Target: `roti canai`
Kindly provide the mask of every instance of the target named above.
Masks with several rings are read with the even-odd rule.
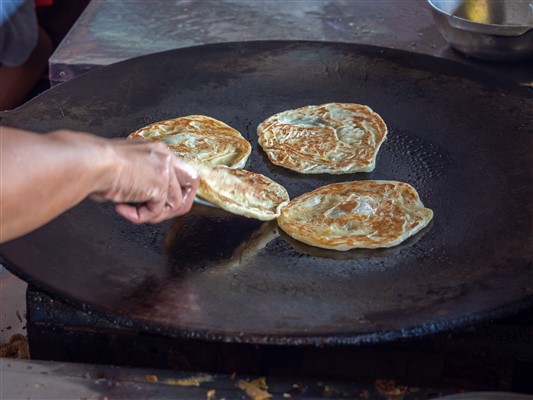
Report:
[[[380,147],[387,135],[387,126],[380,116],[367,106],[353,103],[328,103],[320,105],[311,105],[278,113],[264,120],[257,128],[258,142],[274,164],[302,173],[313,174],[323,173],[340,174],[359,172],[371,172],[375,167],[376,157]]]
[[[159,140],[165,143],[178,156],[190,161],[195,161],[210,165],[226,165],[230,167],[243,168],[251,152],[251,145],[238,131],[226,124],[213,118],[201,115],[191,115],[178,118],[156,122],[131,133],[127,138],[140,138],[148,140]]]
[[[224,166],[209,166],[198,164],[193,164],[199,174],[200,182],[197,191],[197,195],[227,211],[240,215],[266,221],[276,219],[279,215],[280,211],[289,201],[289,196],[285,188],[264,175],[238,168],[231,168]]]
[[[433,211],[424,207],[416,190],[409,184],[396,181],[383,181],[370,180],[336,183],[326,185],[293,199],[282,209],[277,221],[280,228],[292,237],[302,242],[313,246],[344,251],[356,248],[376,248],[391,247],[399,244],[425,227],[433,218]]]

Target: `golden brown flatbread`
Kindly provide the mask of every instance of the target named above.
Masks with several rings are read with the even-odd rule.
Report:
[[[375,162],[378,151],[387,134],[387,126],[380,116],[365,105],[349,103],[329,103],[320,105],[311,105],[278,113],[264,120],[257,129],[259,143],[274,164],[302,173],[313,174],[323,173],[336,174],[342,174],[358,172],[371,172],[375,167]]]
[[[225,165],[230,167],[243,168],[251,152],[251,145],[238,131],[226,124],[213,118],[201,115],[190,115],[178,118],[156,122],[131,133],[127,138],[139,138],[149,140],[159,140],[167,144],[176,155],[190,161],[195,161],[210,165]]]
[[[289,197],[285,188],[264,175],[238,168],[231,168],[224,166],[209,166],[198,164],[193,164],[199,175],[200,181],[197,191],[198,196],[232,213],[262,220],[272,220],[278,217],[281,209],[289,202]]]
[[[345,251],[355,248],[374,248],[391,247],[399,244],[425,227],[433,217],[433,211],[424,207],[416,190],[407,183],[395,181],[383,181],[369,180],[329,184],[293,199],[282,209],[277,221],[280,228],[293,238],[310,245],[318,247]]]

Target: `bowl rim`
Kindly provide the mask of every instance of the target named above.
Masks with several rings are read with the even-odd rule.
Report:
[[[455,28],[481,33],[503,36],[519,36],[533,30],[533,25],[522,25],[490,24],[477,22],[451,14],[438,7],[435,3],[436,0],[427,0],[427,2],[434,11],[435,12],[446,17],[450,25]]]

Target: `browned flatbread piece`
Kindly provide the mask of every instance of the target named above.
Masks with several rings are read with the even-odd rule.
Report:
[[[374,248],[391,247],[399,244],[425,227],[433,217],[433,211],[424,207],[416,190],[409,184],[396,181],[381,181],[369,180],[338,183],[327,185],[293,199],[282,209],[277,221],[281,229],[293,238],[310,245],[318,247],[345,251],[355,248]]]
[[[197,191],[198,196],[232,213],[262,220],[272,220],[278,217],[281,209],[289,202],[289,197],[285,188],[264,175],[238,168],[231,168],[223,166],[209,166],[197,164],[193,164],[199,174],[200,182]]]
[[[159,140],[167,144],[176,155],[190,161],[195,161],[210,165],[225,165],[230,167],[243,168],[251,152],[251,145],[238,131],[226,124],[213,118],[201,115],[190,115],[178,118],[156,122],[131,133],[127,138],[139,138],[149,140]]]
[[[278,113],[268,118],[259,125],[257,129],[259,143],[273,163],[301,173],[314,174],[322,173],[341,174],[359,172],[371,172],[375,167],[375,160],[380,147],[387,135],[387,126],[380,116],[365,105],[349,103],[328,103],[320,105],[311,105]]]

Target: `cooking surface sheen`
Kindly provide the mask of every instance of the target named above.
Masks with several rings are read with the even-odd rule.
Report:
[[[404,181],[416,188],[425,206],[435,211],[430,225],[400,245],[387,249],[347,251],[321,250],[296,241],[269,223],[232,215],[218,209],[195,205],[190,215],[157,225],[134,226],[115,214],[111,205],[86,201],[35,232],[1,246],[2,262],[11,270],[40,289],[75,306],[97,312],[114,321],[149,332],[227,342],[287,344],[353,344],[385,341],[435,332],[514,312],[532,305],[531,220],[528,209],[531,202],[533,101],[529,90],[455,62],[394,50],[367,46],[319,42],[248,42],[200,46],[139,57],[91,72],[49,90],[17,110],[0,114],[3,124],[45,132],[59,128],[86,130],[105,137],[125,137],[132,131],[153,122],[188,115],[208,115],[235,127],[253,145],[246,169],[266,175],[286,188],[292,198],[329,183],[367,179]],[[257,143],[256,127],[266,118],[283,110],[330,102],[365,103],[381,116],[390,129],[371,173],[305,175],[273,165]]]

